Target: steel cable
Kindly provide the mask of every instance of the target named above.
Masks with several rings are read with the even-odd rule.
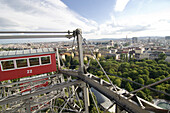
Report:
[[[90,93],[92,97],[92,99],[94,103],[98,113],[100,113],[98,109],[97,103],[96,103],[91,90],[89,86],[90,85],[87,85]]]
[[[86,39],[84,38],[83,40],[86,45],[91,53],[92,55],[95,59],[102,70],[105,75],[109,81],[111,85],[112,85],[116,92],[117,92],[117,90],[115,84],[114,86],[112,82],[105,71],[96,57],[92,51],[89,47],[87,43],[86,44]]]

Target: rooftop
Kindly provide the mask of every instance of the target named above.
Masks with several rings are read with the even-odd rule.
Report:
[[[55,52],[53,48],[43,48],[39,49],[36,49],[22,50],[6,51],[0,51],[0,58],[10,57],[25,56],[32,54],[32,55],[46,53],[51,53]]]

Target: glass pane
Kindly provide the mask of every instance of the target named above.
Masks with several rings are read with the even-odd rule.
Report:
[[[46,57],[41,57],[41,63],[44,64],[49,64],[50,62],[50,56],[44,56]]]
[[[39,58],[29,58],[30,66],[39,65]]]
[[[8,60],[10,61],[1,61],[2,66],[3,70],[12,69],[14,69],[14,61],[12,60]]]
[[[21,60],[16,60],[17,66],[17,68],[23,67],[27,67],[28,66],[27,63],[27,59],[19,59]]]

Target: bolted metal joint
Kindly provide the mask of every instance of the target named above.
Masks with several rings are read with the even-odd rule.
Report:
[[[70,34],[70,31],[68,29],[68,34]]]
[[[76,34],[82,34],[82,30],[79,28],[76,29]]]
[[[73,33],[73,37],[76,37],[76,30],[74,30]]]

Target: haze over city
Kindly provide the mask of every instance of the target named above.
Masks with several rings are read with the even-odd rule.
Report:
[[[106,0],[60,0],[2,0],[0,2],[0,29],[3,30],[53,30],[57,31],[74,30],[77,28],[81,28],[83,30],[83,34],[87,39],[100,38],[125,38],[126,36],[129,38],[133,37],[148,36],[166,36],[170,35],[169,31],[170,27],[170,0]]]

